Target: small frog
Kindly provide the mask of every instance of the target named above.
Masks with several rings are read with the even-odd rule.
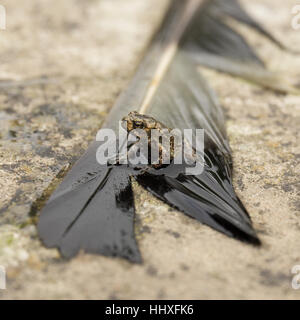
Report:
[[[122,121],[126,121],[123,125],[124,129],[126,129],[128,133],[135,135],[139,140],[140,136],[133,131],[136,129],[140,129],[147,133],[148,141],[148,159],[147,166],[142,166],[143,171],[150,168],[159,169],[166,166],[173,161],[175,157],[181,153],[181,159],[188,162],[185,164],[191,165],[197,162],[203,162],[201,158],[187,140],[182,137],[181,132],[179,136],[176,136],[176,132],[173,131],[165,125],[154,118],[150,116],[141,114],[135,111],[133,111],[123,118]],[[134,158],[139,150],[139,146],[136,141],[127,147],[127,154],[129,161]],[[151,151],[155,151],[157,157],[155,160],[151,159]],[[164,143],[162,137],[168,138],[165,140],[168,144]],[[184,146],[184,152],[182,155],[182,149]],[[137,165],[136,169],[140,169]]]
[[[145,131],[147,135],[148,139],[148,162],[150,166],[156,169],[161,168],[165,164],[164,160],[169,158],[170,162],[174,159],[175,148],[174,145],[174,136],[170,135],[170,144],[167,149],[162,142],[160,137],[169,133],[173,130],[169,128],[162,123],[150,116],[140,114],[135,111],[133,111],[123,118],[122,121],[126,121],[126,128],[127,132],[135,134],[133,130],[137,129],[141,129]],[[138,148],[136,144],[132,144],[129,148],[128,153],[128,158],[135,155]],[[159,150],[158,158],[155,162],[151,161],[151,147],[153,151],[154,150]],[[157,130],[157,136],[153,135],[153,131],[151,131],[155,129]],[[139,138],[137,134],[136,135]]]

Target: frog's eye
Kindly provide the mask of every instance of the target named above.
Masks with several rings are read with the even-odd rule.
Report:
[[[135,121],[135,123],[136,127],[143,128],[144,126],[143,121],[139,120]]]

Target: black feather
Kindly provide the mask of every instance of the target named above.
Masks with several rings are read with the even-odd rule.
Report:
[[[226,18],[234,19],[253,28],[278,45],[283,48],[272,36],[246,14],[236,1],[228,1],[174,0],[171,5],[170,9],[128,89],[122,94],[109,114],[103,127],[117,130],[119,120],[131,111],[136,110],[145,113],[166,124],[169,128],[192,129],[200,128],[205,130],[205,162],[204,171],[201,175],[189,176],[181,172],[175,176],[171,171],[177,169],[171,165],[167,168],[134,174],[138,182],[157,197],[188,215],[227,235],[255,244],[259,243],[246,210],[235,194],[232,184],[232,165],[231,154],[226,134],[224,116],[215,94],[197,71],[197,64],[201,64],[248,80],[275,90],[286,91],[294,89],[281,78],[265,69],[263,61],[240,34],[227,24]],[[137,262],[142,261],[134,236],[134,208],[130,177],[133,173],[121,166],[109,167],[99,165],[96,160],[96,151],[100,144],[95,141],[74,166],[41,212],[38,228],[40,237],[46,246],[59,248],[64,256],[71,257],[81,250],[88,252],[121,257]],[[192,13],[186,14],[188,8],[196,9]]]
[[[91,253],[95,253],[112,256],[119,256],[134,262],[141,262],[140,254],[134,237],[134,201],[130,178],[127,171],[117,168],[109,168],[98,164],[95,156],[99,143],[94,143],[87,152],[74,167],[51,197],[43,210],[38,223],[38,229],[41,239],[47,247],[58,247],[64,257],[71,258],[81,250]]]

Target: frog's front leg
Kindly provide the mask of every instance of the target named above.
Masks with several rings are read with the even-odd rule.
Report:
[[[141,145],[137,143],[133,143],[128,149],[127,155],[128,159],[128,165],[138,169],[144,168],[149,165],[148,156],[148,145],[141,148]]]
[[[128,152],[129,148],[134,144],[132,143],[131,143],[127,145],[125,151],[124,151],[120,153],[120,150],[116,150],[118,151],[111,157],[107,160],[107,164],[108,166],[115,165],[120,166],[118,165],[123,165],[128,163]]]

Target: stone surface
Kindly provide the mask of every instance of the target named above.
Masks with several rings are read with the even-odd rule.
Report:
[[[292,267],[300,262],[300,252],[298,246],[300,234],[299,165],[299,149],[300,97],[292,95],[279,95],[231,77],[206,69],[202,71],[218,94],[226,112],[228,133],[234,157],[234,181],[237,192],[247,208],[263,244],[259,249],[231,239],[169,208],[135,184],[137,214],[136,233],[144,261],[144,265],[133,265],[124,260],[83,254],[70,261],[61,260],[56,250],[45,249],[38,240],[34,216],[39,206],[38,200],[52,189],[69,166],[80,156],[94,136],[102,121],[120,92],[125,88],[137,65],[139,60],[167,5],[167,0],[112,0],[65,1],[35,0],[30,1],[2,0],[7,10],[7,31],[0,31],[0,57],[1,61],[0,82],[0,264],[7,268],[7,290],[0,290],[0,299],[118,298],[122,299],[147,298],[165,299],[258,298],[300,298],[300,292],[291,288]],[[291,11],[294,1],[244,1],[249,12],[289,47],[297,50],[300,45],[300,32],[291,28]],[[270,42],[245,28],[238,26],[270,67],[300,82],[300,57],[276,49]]]

